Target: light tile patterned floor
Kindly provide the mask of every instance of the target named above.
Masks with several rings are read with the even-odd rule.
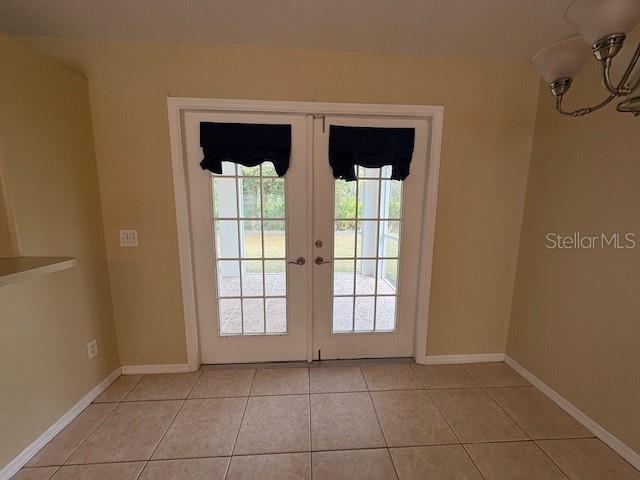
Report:
[[[640,480],[640,473],[503,363],[427,366],[395,362],[389,364],[357,362],[347,366],[262,366],[204,367],[200,372],[189,374],[123,376],[33,458],[14,480],[72,480],[76,479],[167,480],[299,480],[411,480],[418,479],[441,480]]]

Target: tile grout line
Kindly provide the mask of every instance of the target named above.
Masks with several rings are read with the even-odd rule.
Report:
[[[462,447],[465,453],[472,463],[476,470],[483,479],[487,480],[485,476],[482,472],[477,464],[466,447],[465,444],[461,444]]]
[[[532,443],[536,446],[536,448],[540,450],[544,456],[548,458],[568,480],[572,479],[571,478],[569,474],[563,470],[561,466],[541,447],[535,439],[532,439]]]
[[[425,385],[426,393],[432,401],[436,408],[443,418],[456,438],[458,439],[460,445],[476,470],[481,477],[486,480],[485,477],[480,470],[462,442],[460,436],[453,427],[448,420],[428,388],[427,389]],[[468,388],[476,388],[480,387],[475,379],[461,366],[460,367],[465,374],[471,378],[471,379],[477,386]],[[424,382],[420,382],[424,385]],[[415,374],[415,368],[414,371]]]
[[[101,425],[107,421],[115,412],[119,408],[123,401],[129,393],[142,379],[146,375],[142,375],[140,379],[124,394],[121,401],[115,402],[105,402],[108,403],[116,403],[116,406],[99,422],[89,432],[82,440],[72,452],[63,460],[61,465],[58,466],[58,470],[54,474],[64,466],[65,466],[67,461],[76,453],[97,430]],[[82,413],[88,408],[92,405],[97,405],[94,400]],[[49,441],[47,445],[50,443]]]
[[[539,450],[555,465],[564,476],[569,477],[564,471],[539,445],[539,441],[546,440],[557,440],[591,438],[595,437],[569,437],[542,439],[534,439],[502,406],[489,392],[493,388],[532,387],[531,385],[505,385],[501,386],[485,385],[477,385],[479,386],[449,387],[459,389],[482,388],[503,413],[521,429],[527,438],[518,440],[481,441],[462,443],[457,433],[452,427],[436,403],[436,407],[458,440],[458,444],[462,445],[466,453],[470,457],[466,445],[481,444],[512,443],[534,443]],[[144,463],[136,478],[140,477],[150,462],[158,447],[174,423],[181,410],[195,388],[203,373],[201,368],[186,398],[180,399],[152,400],[138,400],[142,402],[156,402],[182,400],[180,406],[148,460],[131,460],[115,462],[93,462],[69,465],[83,465],[137,462]],[[115,402],[92,402],[92,404],[116,403],[115,407],[93,428],[67,458],[65,462],[94,434],[96,430],[124,404],[136,402],[132,401],[128,402],[124,400],[146,375],[142,375],[124,396],[123,400]],[[397,474],[388,443],[380,422],[377,410],[373,401],[372,394],[362,370],[362,365],[357,365],[364,381],[381,432],[385,443],[387,452],[391,458],[395,473]],[[245,397],[223,397],[227,398],[246,398],[245,406],[231,454],[227,463],[224,478],[226,478],[233,456],[248,456],[253,454],[234,455],[237,443],[250,396]],[[311,390],[310,368],[307,368],[308,380],[309,431],[309,448],[311,472],[312,477],[312,460],[313,450],[311,420],[311,404],[310,400]],[[431,392],[441,389],[431,389],[425,386],[424,388],[410,389],[399,389],[395,391],[408,391],[425,390],[430,398],[435,402]],[[455,445],[449,444],[401,445],[397,447],[427,447],[441,445]],[[249,391],[249,396],[253,390],[257,369],[254,370]],[[361,448],[351,448],[345,450],[366,450],[377,449],[381,447],[365,447]],[[54,477],[65,464],[60,465],[49,465],[57,469],[52,473]],[[228,458],[225,456],[190,457],[193,458]],[[422,386],[423,384],[412,365],[412,371]],[[358,393],[358,390],[346,392],[321,392],[324,393]],[[284,396],[288,394],[279,394],[277,395],[262,395],[258,396]],[[333,450],[318,450],[321,451],[338,451],[346,449],[335,449]],[[478,467],[471,457],[472,462],[478,471]],[[301,453],[299,452],[277,452],[281,453]],[[202,397],[206,398],[219,398],[217,397]],[[36,467],[24,467],[28,468],[38,468]],[[482,472],[479,474],[484,478]]]
[[[458,441],[457,444],[462,444],[462,440],[459,435],[450,423],[441,409],[434,398],[432,396],[429,391],[430,390],[425,390],[427,395],[431,400],[436,408]]]
[[[223,480],[226,480],[235,452],[235,450],[244,419],[248,406],[249,399],[251,398],[251,394],[257,373],[258,369],[254,369],[254,372],[251,380],[251,384],[247,398],[246,396],[245,404],[236,435],[229,459],[225,472],[223,476]]]
[[[524,440],[521,442],[528,442],[532,441],[531,437],[527,431],[513,418],[506,411],[489,392],[486,385],[483,385],[477,380],[462,366],[463,370],[477,383],[484,392],[513,423],[528,437],[528,440]],[[463,443],[463,448],[484,479],[484,476],[465,445]],[[508,443],[508,440],[503,442],[482,442],[485,443]]]
[[[424,386],[424,390],[427,396],[432,402],[443,419],[455,437],[458,441],[458,445],[459,444],[463,443],[460,437],[446,417],[444,413],[438,405],[435,399],[431,394],[428,387],[424,383],[417,374],[415,369],[412,364],[411,369],[418,380],[420,384]]]
[[[533,443],[538,450],[542,452],[542,454],[550,460],[552,464],[556,466],[561,473],[568,479],[570,478],[569,476],[561,467],[537,442],[538,439],[533,438],[518,421],[510,415],[491,394],[489,391],[490,388],[512,388],[512,386],[484,386],[482,387],[489,396],[498,406],[529,438],[528,442]],[[537,388],[530,384],[528,385],[517,385],[520,387],[531,387],[538,391],[540,391]],[[586,438],[584,437],[577,437],[580,438]],[[553,438],[549,439],[553,441]]]
[[[450,423],[432,395],[428,389],[426,389],[426,393],[431,400],[442,417],[447,424],[454,435],[458,440],[458,445],[460,445],[473,466],[480,476],[481,478],[486,480],[486,478],[480,470],[479,466],[475,462],[462,442],[462,440],[459,435]],[[475,378],[471,380],[475,382]],[[476,388],[475,386],[470,388]]]
[[[42,466],[45,467],[57,467],[55,474],[59,471],[73,455],[86,441],[116,410],[128,394],[142,379],[145,375],[141,375],[137,382],[123,395],[122,400],[114,402],[96,402],[95,400],[88,405],[78,416],[78,417],[87,410],[90,406],[108,403],[116,403],[116,406],[99,422],[95,425],[72,451],[69,455],[64,458],[60,465]],[[54,439],[64,431],[64,429],[60,432],[43,447],[40,451],[46,446],[50,444]],[[32,467],[25,466],[21,468],[36,468],[36,466]],[[118,378],[123,376],[122,374]],[[69,426],[73,422],[70,422]]]
[[[512,417],[488,391],[487,388],[489,387],[482,385],[482,389],[484,392],[499,409],[501,411],[514,423],[514,425],[518,427],[527,437],[528,441],[532,441],[533,439],[529,433],[525,430],[523,426]],[[501,387],[504,388],[506,387]]]
[[[362,370],[362,366],[358,366],[359,369],[364,380],[370,402],[373,409],[376,417],[377,422],[385,444],[385,449],[388,455],[392,465],[396,479],[400,479],[398,474],[389,449],[389,446],[380,421],[378,415],[375,405],[372,398],[370,389],[363,371]]]
[[[120,401],[119,400],[120,403],[125,402],[127,398],[134,389],[142,382],[143,378],[147,376],[146,374],[142,374],[144,375],[140,375],[140,377],[136,383],[128,390],[125,393]]]
[[[493,396],[489,391],[490,388],[510,388],[512,387],[507,385],[503,386],[497,386],[481,385],[482,388],[491,399],[504,413],[528,438],[527,443],[532,443],[545,457],[549,459],[552,464],[569,480],[570,477],[562,469],[537,443],[528,431],[514,418],[507,411]],[[530,384],[526,385],[518,385],[522,387],[534,387]]]
[[[517,441],[503,441],[459,443],[445,443],[411,444],[388,447],[390,449],[443,447],[447,446],[470,445],[497,444],[529,443],[529,440],[519,440]],[[240,457],[263,456],[291,454],[297,454],[312,453],[310,450],[284,450],[286,451],[255,453],[250,453],[233,455],[233,457]],[[173,458],[149,460],[148,463],[165,461],[191,460],[221,458],[230,458],[230,455],[223,455],[188,456]],[[357,447],[326,449],[314,450],[313,453],[326,453],[349,451],[376,450],[387,449],[387,447],[381,446],[373,447]],[[63,466],[79,466],[96,465],[117,464],[138,463],[148,462],[143,460],[120,460],[108,462],[103,461],[78,464],[71,464]],[[50,466],[46,467],[27,467],[27,469],[48,468],[59,468],[62,466]]]
[[[180,413],[189,396],[195,387],[200,378],[202,374],[202,369],[198,369],[198,374],[189,390],[181,401],[180,405],[178,409],[169,423],[147,460],[144,461],[143,467],[137,475],[135,480],[138,480],[142,475],[153,456],[169,431]]]

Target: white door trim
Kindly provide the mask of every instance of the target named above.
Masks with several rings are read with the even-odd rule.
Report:
[[[197,312],[194,279],[189,204],[181,123],[183,112],[187,110],[203,110],[237,112],[256,112],[299,113],[314,115],[353,115],[406,116],[430,119],[432,125],[429,152],[428,186],[425,195],[426,207],[424,211],[421,254],[420,279],[416,321],[415,359],[421,363],[425,361],[435,230],[435,225],[444,110],[442,106],[364,104],[216,99],[167,97],[167,104],[176,217],[177,234],[188,367],[192,370],[198,369],[201,362],[198,335]],[[308,358],[312,355],[309,349]]]

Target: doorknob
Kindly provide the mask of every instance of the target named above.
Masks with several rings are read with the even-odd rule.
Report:
[[[319,265],[331,263],[330,261],[325,261],[322,256],[316,256],[314,262],[317,265]]]
[[[306,260],[304,257],[300,256],[295,261],[291,261],[287,262],[290,264],[301,265],[299,266],[305,265],[306,261]]]

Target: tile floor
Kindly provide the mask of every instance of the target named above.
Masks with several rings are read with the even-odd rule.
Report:
[[[640,480],[640,473],[503,363],[427,366],[395,362],[387,364],[361,362],[347,366],[327,366],[266,368],[240,367],[203,367],[200,372],[187,374],[121,376],[113,385],[44,448],[13,479],[18,480],[100,480],[105,479],[138,480],[248,480],[252,479],[411,480]]]

